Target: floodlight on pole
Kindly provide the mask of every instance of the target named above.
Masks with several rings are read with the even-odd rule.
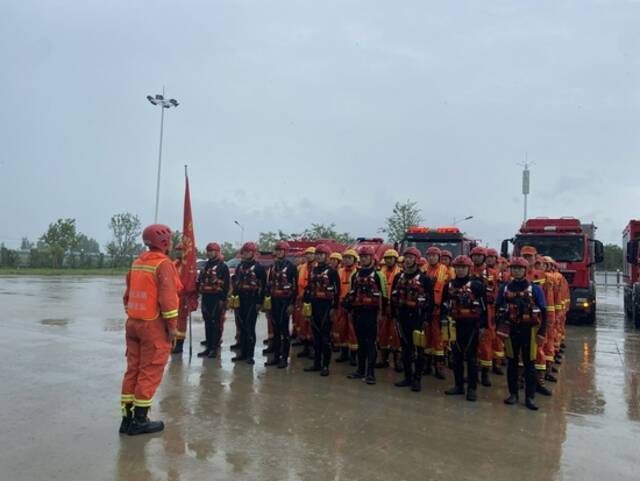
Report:
[[[164,94],[164,85],[163,88],[163,95],[157,94],[155,96],[147,95],[147,99],[152,105],[160,107],[161,113],[160,138],[159,143],[158,168],[157,175],[156,196],[155,207],[154,222],[158,223],[159,201],[159,197],[161,177],[162,148],[163,138],[164,110],[173,107],[177,107],[179,104],[177,100],[173,99],[165,99]]]
[[[244,242],[244,237],[245,227],[236,220],[234,220],[234,223],[240,227],[241,233],[241,237],[240,244],[241,246]]]
[[[454,217],[452,224],[452,226],[454,226],[461,222],[473,219],[475,217],[471,215],[472,216],[468,216],[461,219],[457,219]]]

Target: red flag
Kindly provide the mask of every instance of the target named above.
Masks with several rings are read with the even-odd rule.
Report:
[[[183,266],[181,270],[181,280],[184,289],[184,293],[189,299],[188,305],[191,306],[190,310],[197,310],[196,274],[197,276],[196,261],[196,248],[191,207],[190,196],[189,181],[185,165],[185,179],[186,183],[185,192],[183,225],[183,237],[184,251]]]

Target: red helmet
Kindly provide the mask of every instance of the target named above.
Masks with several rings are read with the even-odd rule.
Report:
[[[453,257],[452,253],[448,250],[441,250],[441,257],[448,257],[449,259],[453,259]]]
[[[168,226],[161,224],[154,224],[145,228],[142,235],[143,242],[147,247],[159,249],[165,251],[169,250],[171,244],[172,232]]]
[[[315,250],[315,254],[324,254],[329,255],[333,252],[332,251],[327,244],[320,244],[316,246]]]
[[[426,258],[422,257],[420,257],[417,259],[417,263],[419,266],[423,266],[427,264],[427,262]]]
[[[180,243],[176,245],[175,248],[176,251],[184,251],[185,249],[185,247],[183,243]]]
[[[359,247],[358,252],[359,256],[361,257],[365,255],[372,256],[370,257],[375,257],[375,251],[373,247],[368,245],[364,245],[364,246]]]
[[[442,255],[442,251],[437,247],[436,246],[432,246],[428,248],[426,252],[427,255],[431,255],[434,254],[440,256]]]
[[[520,255],[522,256],[527,255],[533,255],[533,256],[537,255],[537,250],[535,247],[531,246],[523,246],[520,251]]]
[[[210,242],[212,243],[208,243],[206,247],[206,251],[215,251],[220,252],[221,248],[220,248],[219,244],[218,244],[214,242]]]
[[[470,256],[477,255],[482,255],[486,257],[487,256],[487,252],[484,247],[479,246],[475,246],[470,252]]]
[[[421,255],[421,253],[417,248],[413,247],[408,247],[410,248],[405,249],[402,256],[413,255],[417,258],[415,259],[420,259]]]
[[[522,257],[513,257],[509,263],[509,267],[521,267],[525,268],[525,269],[529,267],[529,264],[527,260]]]
[[[489,257],[494,257],[498,258],[499,256],[499,255],[496,249],[492,248],[488,248],[487,250],[486,248],[486,256]]]
[[[274,250],[281,250],[288,251],[290,246],[289,246],[288,242],[287,242],[283,240],[279,240],[275,243]]]
[[[473,263],[471,259],[468,256],[464,255],[460,255],[455,258],[451,264],[455,267],[473,267]]]
[[[240,252],[248,251],[251,252],[255,253],[257,251],[257,247],[255,243],[253,242],[247,242],[243,244],[240,250]]]

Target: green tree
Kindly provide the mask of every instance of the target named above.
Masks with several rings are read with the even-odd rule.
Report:
[[[62,267],[64,257],[67,253],[76,248],[77,242],[77,236],[75,219],[66,218],[68,219],[59,219],[54,223],[50,224],[48,230],[41,236],[40,240],[43,245],[49,249],[52,267],[57,268]]]
[[[266,232],[260,232],[258,240],[258,249],[261,251],[271,251],[276,241],[280,239],[277,233],[270,231]]]
[[[94,239],[87,236],[85,234],[79,233],[77,236],[77,242],[76,249],[87,254],[96,254],[100,253],[100,246],[98,242]]]
[[[34,244],[26,237],[22,237],[21,241],[21,245],[20,249],[26,251],[31,250],[34,246]]]
[[[0,246],[0,267],[8,267],[13,268],[17,266],[19,257],[17,251],[10,249],[6,248],[3,242]]]
[[[221,252],[225,259],[225,261],[228,261],[232,259],[237,255],[238,251],[238,249],[230,242],[224,242],[220,245],[221,248]]]
[[[113,240],[106,245],[107,251],[112,257],[112,262],[114,266],[120,266],[127,265],[132,261],[133,257],[145,247],[136,240],[140,237],[142,230],[140,219],[136,215],[129,213],[121,213],[112,216],[109,227],[113,235]]]
[[[417,203],[408,199],[405,203],[396,202],[393,209],[391,217],[387,217],[385,226],[379,229],[379,232],[386,234],[388,241],[392,243],[399,242],[403,239],[406,232],[409,227],[420,225],[423,221],[421,214],[421,209],[417,207]]]
[[[622,248],[618,245],[614,244],[606,244],[604,247],[604,259],[603,263],[598,266],[599,270],[613,271],[623,268],[623,252]]]
[[[170,251],[169,252],[169,256],[174,259],[176,258],[176,251],[175,249],[177,245],[183,242],[183,234],[178,230],[172,232],[172,246]]]

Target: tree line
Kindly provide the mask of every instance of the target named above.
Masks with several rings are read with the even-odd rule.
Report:
[[[112,216],[108,225],[112,238],[105,246],[105,252],[101,251],[99,242],[78,231],[75,219],[69,218],[59,219],[51,224],[35,243],[26,238],[22,238],[20,251],[9,249],[0,243],[0,267],[67,268],[110,268],[127,267],[144,248],[141,242],[142,225],[139,217],[131,213],[120,213]],[[257,243],[260,251],[270,251],[277,240],[282,239],[290,241],[326,239],[331,239],[343,244],[352,244],[357,239],[347,232],[338,232],[334,223],[328,225],[313,223],[309,227],[298,233],[286,233],[281,230],[260,232]],[[379,233],[384,234],[389,243],[401,242],[408,227],[421,225],[423,221],[421,211],[415,201],[395,202],[390,216],[386,218],[383,226],[378,229]],[[604,250],[605,262],[597,267],[602,270],[611,270],[622,269],[623,262],[621,246],[607,243]],[[220,243],[222,253],[227,260],[234,258],[238,252],[238,247],[229,242]],[[182,233],[175,230],[173,241],[174,248],[182,239]],[[197,250],[198,257],[205,258],[207,253],[203,250]]]

